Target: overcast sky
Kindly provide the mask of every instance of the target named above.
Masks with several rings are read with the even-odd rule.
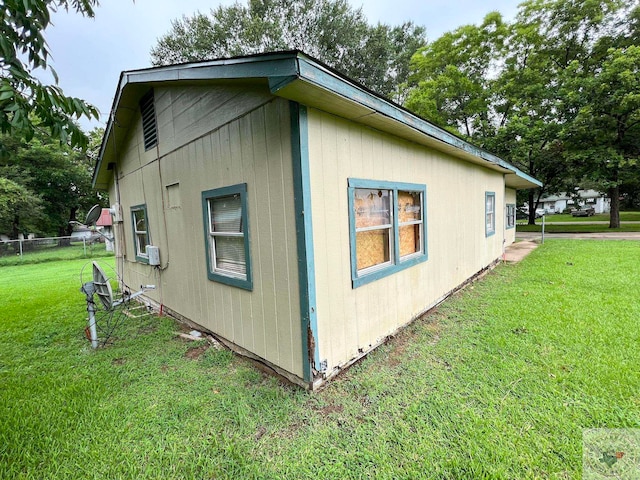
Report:
[[[150,66],[150,49],[155,45],[158,38],[169,31],[173,19],[199,11],[205,13],[218,6],[232,4],[234,0],[134,0],[101,0],[94,19],[88,19],[74,13],[58,12],[53,17],[54,24],[45,33],[53,58],[53,66],[59,75],[59,84],[67,95],[83,98],[98,107],[101,113],[100,124],[81,122],[85,129],[107,122],[120,71],[141,68]],[[510,20],[515,14],[519,0],[493,0],[488,2],[473,0],[377,0],[354,1],[350,3],[355,7],[361,6],[370,23],[380,22],[395,25],[407,20],[426,27],[428,39],[435,39],[443,33],[464,24],[479,23],[490,10],[498,10]]]

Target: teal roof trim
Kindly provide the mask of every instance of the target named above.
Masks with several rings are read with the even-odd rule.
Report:
[[[270,90],[274,95],[280,95],[280,90],[298,80],[314,85],[343,98],[364,106],[381,115],[385,116],[429,137],[484,161],[507,170],[507,175],[512,174],[523,180],[523,184],[542,186],[541,182],[498,157],[473,145],[451,133],[432,124],[391,101],[376,94],[316,60],[298,51],[290,51],[176,65],[123,72],[121,76],[93,177],[93,184],[95,188],[98,175],[101,170],[107,143],[113,132],[116,111],[126,87],[131,84],[160,83],[176,81],[193,81],[245,79],[264,79],[268,81]]]

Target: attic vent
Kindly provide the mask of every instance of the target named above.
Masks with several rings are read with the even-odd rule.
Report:
[[[143,137],[145,150],[148,150],[156,146],[158,142],[157,127],[154,103],[154,93],[151,89],[140,101],[140,107],[142,119]]]

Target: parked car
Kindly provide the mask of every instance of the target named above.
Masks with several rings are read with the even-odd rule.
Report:
[[[583,210],[581,209],[573,209],[571,213],[572,217],[587,217],[592,216],[595,214],[595,210],[592,206]]]

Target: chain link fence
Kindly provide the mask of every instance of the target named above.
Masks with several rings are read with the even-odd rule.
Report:
[[[85,258],[92,258],[98,256],[108,256],[113,255],[113,249],[109,242],[105,242],[99,235],[77,237],[73,236],[53,237],[0,241],[0,265],[15,265],[23,263],[37,263],[45,261]]]

